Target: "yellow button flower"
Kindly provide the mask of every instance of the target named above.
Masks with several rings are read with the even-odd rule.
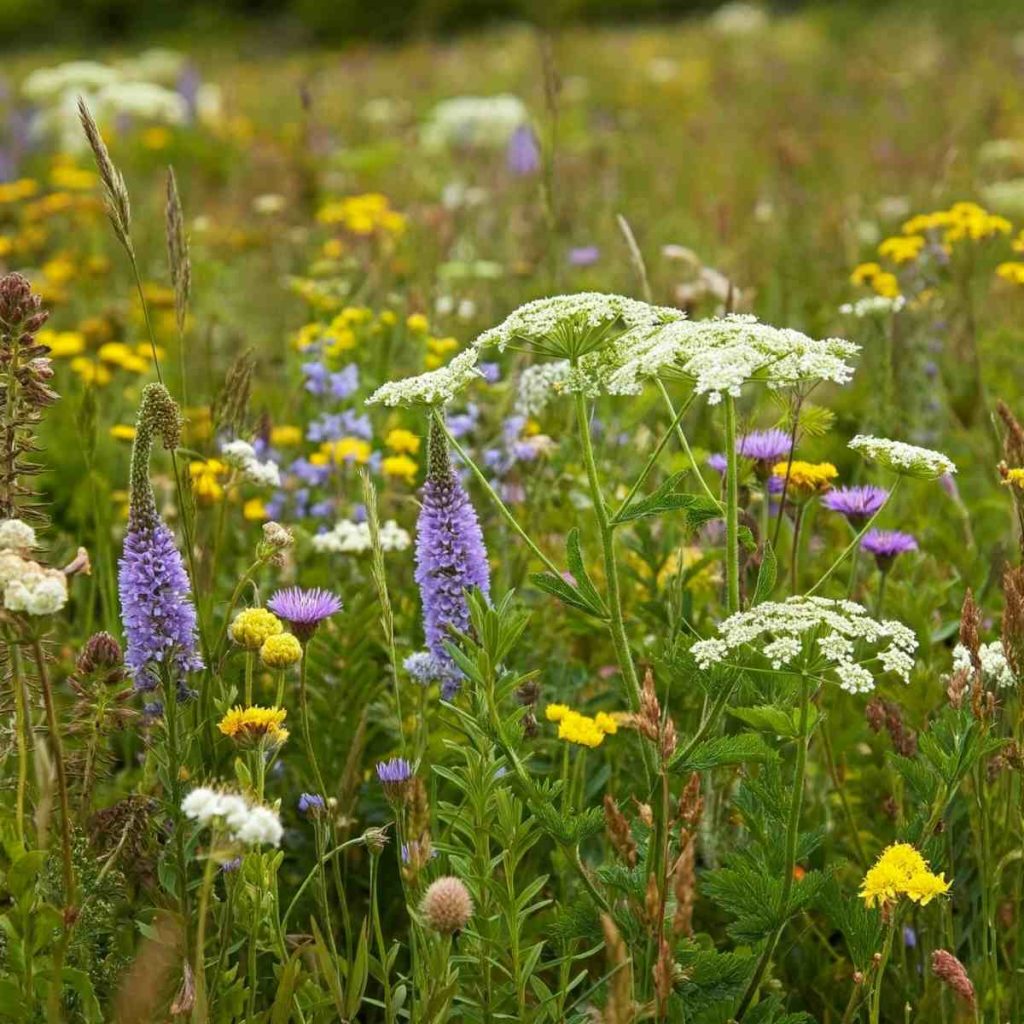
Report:
[[[302,657],[302,647],[299,641],[293,634],[283,632],[268,637],[263,643],[260,649],[261,660],[266,667],[277,669],[284,669],[300,661]]]
[[[249,650],[260,650],[267,639],[282,633],[284,628],[280,619],[267,609],[258,607],[243,610],[235,617],[229,629],[230,636],[234,642]]]
[[[950,886],[942,874],[936,875],[931,872],[926,861],[914,847],[905,843],[895,843],[886,848],[866,874],[859,893],[869,907],[895,903],[901,896],[905,896],[924,906],[936,896],[946,893]]]

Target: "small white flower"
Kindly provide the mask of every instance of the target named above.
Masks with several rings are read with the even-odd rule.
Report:
[[[18,519],[11,518],[0,521],[0,549],[19,551],[34,548],[36,544],[36,537],[34,529],[29,525]]]
[[[866,459],[873,461],[899,474],[927,480],[956,473],[956,466],[945,454],[933,450],[894,440],[863,435],[858,435],[849,442],[848,447]]]
[[[371,537],[368,523],[348,520],[341,520],[329,531],[316,535],[312,539],[312,545],[317,552],[328,553],[361,554],[371,549]],[[404,551],[411,545],[412,540],[408,532],[402,528],[392,519],[381,525],[379,535],[382,551]]]
[[[40,579],[30,593],[27,604],[26,611],[31,615],[37,616],[53,614],[63,608],[67,601],[67,588],[65,579],[62,574],[60,576],[54,575],[48,575]]]
[[[214,790],[207,787],[195,787],[182,800],[181,809],[187,818],[206,824],[219,814],[220,794]]]
[[[244,818],[234,825],[234,835],[237,840],[248,845],[266,845],[279,846],[283,833],[283,828],[277,813],[266,807],[257,805],[250,807]]]
[[[996,640],[980,646],[978,654],[984,680],[1000,688],[1015,686],[1017,681],[1007,659],[1001,640]],[[973,673],[973,663],[968,649],[963,645],[958,643],[953,649],[952,660],[954,673],[965,671]]]
[[[260,461],[253,446],[244,440],[232,440],[221,445],[221,452],[228,464],[240,470],[246,480],[259,485],[277,487],[281,484],[280,470],[277,464],[271,460]]]

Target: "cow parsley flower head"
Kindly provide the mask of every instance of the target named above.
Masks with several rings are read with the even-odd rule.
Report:
[[[469,348],[458,354],[445,366],[419,375],[383,384],[367,399],[367,404],[381,404],[390,407],[421,405],[443,405],[449,402],[474,380],[483,377],[477,367],[479,353],[476,348]]]
[[[991,683],[1000,688],[1008,688],[1016,685],[1017,680],[1007,659],[1001,639],[981,645],[978,652],[982,672],[983,680]],[[959,643],[953,649],[952,660],[954,673],[964,671],[973,673],[973,663],[968,648]]]
[[[816,340],[793,329],[772,327],[747,314],[731,314],[725,317],[698,321],[677,320],[639,337],[631,338],[628,345],[615,344],[605,355],[602,366],[605,387],[611,394],[637,394],[646,380],[656,377],[675,377],[691,381],[697,394],[707,394],[709,403],[716,404],[727,394],[737,398],[744,383],[759,380],[774,389],[814,381],[829,381],[840,385],[849,382],[854,371],[848,361],[860,350],[857,344],[838,338]]]
[[[833,678],[843,690],[852,693],[868,692],[875,687],[875,671],[891,672],[908,683],[917,641],[912,630],[895,620],[877,621],[855,602],[814,597],[793,597],[783,602],[765,602],[749,610],[734,614],[720,624],[717,636],[696,643],[690,650],[702,670],[737,655],[742,659],[745,652],[753,652],[769,661],[773,669]],[[874,672],[869,666],[878,662]]]
[[[849,442],[848,447],[863,457],[899,474],[925,480],[937,479],[947,474],[956,474],[956,466],[947,456],[940,452],[899,441],[858,434]]]

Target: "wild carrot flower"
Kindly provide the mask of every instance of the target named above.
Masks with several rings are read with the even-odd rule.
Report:
[[[231,640],[248,650],[257,650],[261,648],[266,639],[283,631],[283,624],[276,615],[264,608],[249,608],[242,611],[235,617],[229,629]]]
[[[473,506],[452,468],[444,436],[437,424],[432,422],[429,444],[427,477],[422,489],[422,505],[417,525],[416,562],[415,579],[419,587],[422,601],[427,645],[439,665],[454,670],[454,664],[445,647],[451,629],[464,631],[470,623],[465,590],[475,587],[489,595],[489,568],[481,529]],[[447,697],[455,690],[452,681],[446,681]]]
[[[239,743],[256,743],[266,739],[274,746],[280,746],[287,740],[289,732],[282,727],[288,711],[277,707],[268,708],[256,706],[245,707],[237,706],[226,713],[218,724],[219,731]]]
[[[904,843],[895,843],[886,848],[865,875],[860,891],[861,896],[869,907],[895,903],[901,897],[905,896],[922,905],[926,905],[935,897],[946,893],[950,887],[943,874],[936,875],[931,872],[927,863],[919,852],[911,845]]]
[[[902,442],[859,434],[847,444],[850,449],[896,473],[921,479],[936,479],[944,475],[957,472],[954,464],[944,453]]]
[[[137,690],[150,691],[158,685],[161,668],[170,673],[173,682],[183,689],[186,674],[202,668],[203,662],[196,648],[196,612],[192,603],[188,576],[171,532],[158,514],[149,475],[149,460],[154,437],[160,436],[166,448],[173,449],[179,441],[181,424],[179,410],[164,386],[153,383],[144,388],[132,453],[129,516],[118,580],[124,627],[128,641],[125,659]]]
[[[888,492],[883,488],[871,485],[836,488],[828,492],[822,499],[822,503],[825,507],[842,515],[855,527],[861,526],[881,509],[888,497]]]
[[[282,619],[286,621],[300,641],[304,642],[311,638],[320,622],[338,612],[342,606],[341,600],[335,595],[321,588],[305,589],[298,587],[293,587],[277,591],[267,603],[267,607]]]
[[[260,648],[260,657],[263,664],[272,669],[284,669],[300,661],[302,657],[302,647],[297,637],[290,633],[278,633],[266,638]]]

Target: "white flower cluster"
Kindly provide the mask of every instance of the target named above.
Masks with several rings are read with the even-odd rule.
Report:
[[[197,787],[189,792],[184,798],[181,805],[183,813],[190,819],[205,827],[215,824],[222,824],[236,841],[247,845],[267,845],[278,846],[284,833],[278,812],[264,806],[250,803],[238,794],[225,793],[206,787]]]
[[[420,404],[435,405],[448,403],[472,381],[482,376],[476,366],[478,359],[478,348],[469,348],[458,354],[445,366],[416,376],[383,384],[368,398],[367,404],[382,404],[390,407]]]
[[[368,523],[341,519],[330,531],[315,535],[312,539],[312,545],[316,551],[323,553],[361,554],[371,549],[371,537]],[[411,544],[411,536],[393,520],[388,520],[381,525],[379,534],[381,546],[384,551],[405,551]]]
[[[422,142],[428,148],[438,149],[447,146],[468,146],[499,147],[505,145],[514,131],[530,120],[525,106],[519,98],[508,93],[487,97],[466,96],[447,99],[437,104],[430,113],[421,131]]]
[[[899,474],[922,479],[935,479],[945,475],[956,473],[956,466],[945,454],[936,451],[902,442],[865,435],[858,435],[849,442],[848,447],[865,458],[875,462]]]
[[[245,479],[256,484],[277,487],[281,484],[280,470],[277,464],[271,460],[260,461],[252,445],[242,439],[221,443],[221,451],[227,463],[241,471]]]
[[[839,313],[846,315],[850,315],[860,319],[884,316],[901,311],[906,306],[906,298],[900,295],[893,298],[882,296],[872,296],[860,299],[852,303],[845,303],[839,307]]]
[[[1000,688],[1016,686],[1016,678],[1009,664],[1001,641],[997,640],[980,646],[978,654],[984,679]],[[957,673],[962,671],[973,672],[973,665],[969,651],[964,645],[957,643],[952,654],[953,671]]]
[[[23,612],[35,616],[53,614],[65,606],[68,596],[66,576],[61,570],[44,567],[24,554],[36,545],[35,532],[31,526],[17,519],[0,520],[0,586],[3,596],[3,607],[10,611]]]
[[[516,415],[529,419],[539,416],[548,405],[554,393],[565,384],[570,372],[570,364],[566,359],[557,361],[536,363],[525,368],[519,378],[514,410]]]
[[[746,314],[732,314],[725,317],[698,321],[675,321],[654,332],[626,337],[598,355],[596,372],[603,377],[602,384],[612,394],[638,394],[646,380],[665,373],[693,381],[696,393],[708,395],[709,404],[717,404],[725,393],[738,398],[742,384],[758,379],[774,389],[808,381],[830,381],[840,385],[850,381],[854,368],[846,361],[859,351],[857,344],[837,338],[818,340],[792,329],[771,327]]]
[[[723,661],[740,648],[751,647],[767,658],[775,670],[805,671],[816,676],[831,670],[842,689],[851,693],[866,693],[875,687],[874,674],[865,665],[876,658],[884,671],[891,672],[908,682],[917,645],[915,633],[903,624],[892,620],[878,621],[870,617],[863,607],[851,601],[838,601],[815,597],[794,597],[782,602],[765,602],[747,611],[736,613],[720,624],[718,636],[695,643],[690,650],[702,669]],[[881,647],[870,657],[855,661],[857,643]]]

